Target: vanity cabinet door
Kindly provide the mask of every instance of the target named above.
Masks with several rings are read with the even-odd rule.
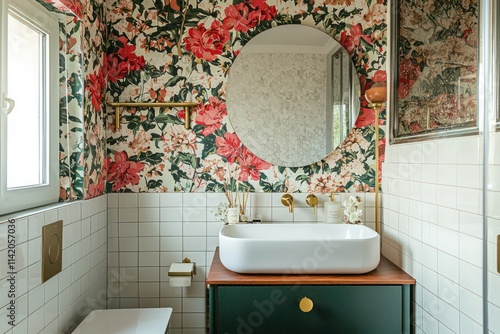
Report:
[[[212,323],[211,333],[224,334],[277,334],[281,333],[328,334],[369,334],[399,334],[407,332],[409,324],[404,324],[409,320],[402,302],[409,298],[402,285],[380,286],[376,285],[364,286],[337,286],[211,286]],[[308,298],[314,303],[311,312],[302,312],[298,304],[304,296]]]

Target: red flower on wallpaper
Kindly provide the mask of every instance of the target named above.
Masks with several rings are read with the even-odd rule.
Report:
[[[229,30],[234,29],[237,31],[245,33],[250,29],[254,28],[259,22],[264,21],[271,20],[277,16],[276,6],[268,6],[265,0],[253,0],[249,1],[241,2],[235,5],[231,5],[224,10],[225,16],[223,23]]]
[[[216,97],[210,97],[208,103],[208,104],[200,106],[197,110],[196,123],[205,126],[201,133],[202,135],[206,136],[211,134],[221,127],[222,122],[223,118],[227,113],[226,104],[222,101]]]
[[[128,160],[128,154],[124,151],[116,152],[114,156],[114,162],[110,162],[109,158],[107,158],[107,164],[109,164],[107,181],[113,183],[112,187],[112,191],[117,191],[129,184],[134,185],[138,184],[140,179],[139,177],[139,173],[142,172],[145,166],[143,163]]]
[[[85,90],[86,88],[88,94],[91,98],[91,103],[95,110],[99,113],[102,109],[102,104],[104,93],[106,86],[103,72],[98,70],[92,74],[88,75],[86,81],[86,85]]]
[[[340,36],[340,44],[346,49],[349,54],[352,54],[356,48],[360,45],[361,39],[365,40],[367,43],[372,44],[372,40],[370,36],[363,33],[363,28],[360,24],[350,26],[349,34],[345,29]]]
[[[208,29],[205,26],[204,22],[199,22],[197,28],[192,28],[188,30],[189,37],[184,38],[186,50],[192,53],[196,57],[208,61],[214,61],[223,51],[224,47],[229,40],[229,34],[227,30],[220,21],[214,20]]]
[[[142,70],[145,66],[145,61],[143,56],[138,56],[134,53],[137,48],[133,45],[129,44],[127,38],[123,36],[118,38],[118,41],[122,46],[118,48],[118,51],[107,55],[107,65],[108,81],[115,82],[126,77],[130,72],[135,71]]]
[[[241,142],[237,135],[233,133],[226,132],[223,137],[216,137],[216,143],[217,149],[216,153],[225,158],[230,162],[234,162],[240,153]]]
[[[418,64],[412,62],[407,57],[401,61],[400,65],[399,84],[399,97],[402,99],[408,96],[410,92],[412,87],[418,79],[420,74],[420,68]]]
[[[255,181],[259,180],[261,176],[259,171],[269,169],[272,165],[259,158],[251,152],[244,146],[242,146],[240,153],[238,157],[238,161],[240,165],[240,171],[238,179],[240,181],[245,182],[251,179]]]

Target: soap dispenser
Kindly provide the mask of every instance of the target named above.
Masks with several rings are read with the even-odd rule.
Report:
[[[336,224],[341,223],[341,207],[340,202],[336,202],[335,199],[335,194],[332,192],[329,197],[329,201],[324,202],[324,211],[325,223],[334,223]]]

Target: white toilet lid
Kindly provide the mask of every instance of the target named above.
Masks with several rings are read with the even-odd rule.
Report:
[[[163,334],[166,332],[172,312],[172,308],[151,308],[149,309],[124,309],[102,310],[95,310],[91,312],[73,332],[73,334],[94,334],[98,333],[115,334],[141,334],[145,333],[152,334]]]

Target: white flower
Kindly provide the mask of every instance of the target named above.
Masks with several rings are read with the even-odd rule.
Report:
[[[214,214],[215,218],[223,222],[225,223],[223,224],[228,224],[227,217],[228,210],[229,206],[228,203],[221,203],[214,209],[210,211]]]
[[[362,202],[360,197],[359,196],[353,197],[355,196],[350,196],[348,199],[343,202],[343,206],[345,207],[344,214],[344,218],[347,223],[356,224],[360,224],[362,220],[363,215]]]

